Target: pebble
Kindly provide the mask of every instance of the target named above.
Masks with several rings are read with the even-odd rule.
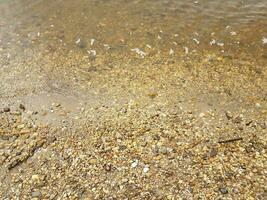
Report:
[[[25,107],[23,104],[20,104],[19,107],[21,110],[25,111],[26,108]]]
[[[138,160],[135,160],[133,163],[132,161],[131,168],[133,168],[137,167],[138,163]]]
[[[238,116],[234,118],[233,121],[235,123],[241,123],[242,122],[242,118],[239,116]]]
[[[31,193],[31,194],[33,198],[38,197],[42,196],[41,195],[41,192],[39,191],[35,191]]]
[[[10,112],[10,108],[8,107],[6,107],[2,110],[5,112]]]
[[[173,55],[174,54],[174,50],[172,49],[169,50],[169,55]]]
[[[258,122],[258,124],[262,129],[266,129],[267,127],[266,123],[264,122]]]
[[[259,108],[262,106],[258,103],[256,103],[256,107]]]
[[[107,172],[111,171],[112,167],[113,166],[109,163],[104,165],[104,168]]]
[[[39,175],[32,175],[32,179],[34,182],[38,182],[40,179]]]
[[[219,191],[223,194],[228,194],[228,190],[225,188],[219,188]]]
[[[25,126],[25,124],[21,124],[16,127],[19,129],[23,129]]]
[[[200,112],[199,117],[203,118],[205,115],[205,113],[201,113]]]
[[[79,39],[75,41],[77,42],[75,42],[78,47],[82,49],[86,47],[87,46],[85,42],[86,41],[84,41],[79,38]]]
[[[168,153],[168,149],[164,146],[160,146],[162,147],[159,147],[159,153],[166,155]]]
[[[21,112],[19,111],[14,111],[9,114],[14,115],[18,116],[21,115]]]
[[[214,157],[218,154],[218,150],[216,148],[212,148],[210,152],[210,157]]]
[[[147,165],[145,165],[143,169],[143,172],[146,173],[149,171],[149,166]]]
[[[225,114],[228,120],[232,119],[233,117],[232,113],[229,111],[228,110]]]

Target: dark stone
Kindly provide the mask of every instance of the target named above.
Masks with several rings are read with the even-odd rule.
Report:
[[[154,138],[152,139],[159,141],[160,140],[160,136],[158,134],[154,134],[152,137]]]
[[[8,107],[6,107],[2,110],[5,112],[10,112],[10,108]]]
[[[19,107],[21,110],[25,111],[26,108],[25,107],[23,104],[20,104]]]
[[[251,120],[247,122],[246,121],[246,126],[252,125],[250,124],[254,121]]]

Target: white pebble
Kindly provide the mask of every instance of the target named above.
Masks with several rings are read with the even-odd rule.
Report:
[[[96,56],[96,51],[94,50],[89,50],[87,51],[90,55],[95,56]]]
[[[189,51],[188,47],[184,47],[185,53],[186,54],[190,53],[189,52]]]
[[[193,38],[193,42],[194,41],[198,44],[201,42],[195,38]]]
[[[238,34],[237,33],[233,31],[229,33],[232,35],[230,36],[234,36]]]
[[[111,48],[110,47],[108,44],[103,44],[103,45],[107,50]]]
[[[135,52],[139,55],[140,55],[141,58],[144,58],[146,54],[146,53],[141,50],[137,48],[133,48],[135,49],[131,49],[131,51]]]
[[[137,167],[138,163],[138,160],[135,160],[133,163],[132,161],[131,168],[133,168]]]
[[[81,40],[80,38],[74,43],[78,44],[82,41]]]
[[[95,41],[95,39],[91,39],[90,44],[92,47]]]
[[[146,173],[149,171],[149,166],[147,165],[145,165],[143,169],[143,172]]]
[[[222,47],[224,46],[224,43],[221,42],[220,44],[220,42],[216,44],[219,46]]]
[[[147,44],[146,43],[146,48],[147,46],[150,50],[152,48],[151,45]]]
[[[212,45],[216,44],[216,40],[214,38],[210,43],[210,45]]]

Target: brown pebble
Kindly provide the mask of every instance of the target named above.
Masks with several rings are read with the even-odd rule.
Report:
[[[104,169],[109,172],[110,170],[111,172],[112,167],[110,163],[104,165]]]
[[[233,121],[235,123],[241,123],[242,122],[242,118],[239,116],[238,116],[234,118]]]
[[[218,150],[216,148],[212,148],[210,152],[210,157],[214,157],[218,154]]]

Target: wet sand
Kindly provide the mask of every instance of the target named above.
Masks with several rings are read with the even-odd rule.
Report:
[[[266,132],[267,120],[267,3],[263,1],[228,2],[222,1],[166,1],[162,0],[128,1],[124,0],[112,1],[87,1],[83,0],[71,1],[43,1],[21,0],[9,1],[1,0],[0,5],[0,184],[0,199],[262,199],[266,199],[267,141]]]

